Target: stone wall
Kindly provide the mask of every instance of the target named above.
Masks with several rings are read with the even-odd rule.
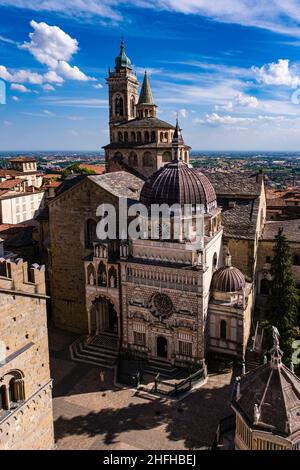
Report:
[[[4,274],[4,267],[8,275],[0,277],[0,339],[4,356],[0,365],[0,381],[2,405],[0,412],[0,449],[52,449],[54,445],[51,384],[50,376],[45,288],[44,269],[37,266],[30,270],[28,279],[28,265],[19,259],[16,263],[5,262],[1,264],[1,274]],[[17,394],[13,399],[11,393],[15,378],[18,383]]]
[[[116,205],[119,200],[97,186],[87,178],[72,189],[49,203],[50,237],[51,248],[50,252],[51,276],[50,280],[52,305],[52,314],[56,325],[74,332],[87,333],[88,329],[88,319],[86,305],[86,281],[84,259],[93,254],[93,248],[86,248],[85,237],[86,221],[90,219],[97,222],[96,211],[100,203],[108,203]]]

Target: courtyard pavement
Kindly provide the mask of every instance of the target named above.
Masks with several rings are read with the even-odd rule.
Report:
[[[76,339],[74,335],[50,328],[50,354],[51,372],[54,383],[53,396],[55,436],[57,449],[62,450],[179,450],[206,449],[211,446],[220,419],[230,414],[229,403],[231,391],[232,374],[209,375],[207,383],[181,401],[170,400],[163,398],[152,397],[142,398],[134,389],[118,388],[114,385],[114,371],[105,370],[103,379],[100,368],[86,364],[71,362],[68,346]]]

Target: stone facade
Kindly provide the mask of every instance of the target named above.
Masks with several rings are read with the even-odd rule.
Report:
[[[88,322],[87,307],[91,301],[88,294],[92,287],[86,293],[86,287],[91,279],[86,279],[85,266],[84,260],[93,257],[94,250],[93,243],[96,239],[96,225],[100,218],[96,216],[97,207],[102,203],[109,203],[116,207],[118,212],[119,195],[137,197],[134,188],[141,188],[142,182],[135,177],[124,172],[120,172],[113,175],[89,176],[78,182],[74,181],[74,186],[58,195],[55,199],[49,202],[50,241],[49,260],[49,266],[51,293],[52,313],[55,324],[60,327],[76,332],[83,333],[89,330]],[[89,237],[91,228],[93,232],[92,238]],[[119,193],[118,185],[123,188]],[[98,287],[96,283],[94,287]]]
[[[52,382],[50,378],[47,325],[45,286],[44,267],[34,266],[30,268],[19,258],[16,262],[0,260],[0,323],[2,355],[0,362],[0,449],[47,450],[54,448],[52,402]]]

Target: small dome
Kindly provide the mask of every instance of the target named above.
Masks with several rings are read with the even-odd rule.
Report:
[[[128,58],[126,54],[125,49],[124,41],[122,39],[121,43],[121,47],[119,56],[116,57],[115,61],[115,65],[117,69],[124,67],[131,68],[131,62],[129,58]]]
[[[215,190],[206,176],[190,167],[184,162],[180,160],[175,160],[160,169],[151,176],[144,185],[141,192],[141,202],[149,206],[153,204],[167,204],[170,206],[174,204],[178,204],[182,205],[189,204],[194,206],[199,205],[204,205],[205,212],[209,212],[217,207],[217,202]]]
[[[213,276],[212,283],[212,289],[222,292],[228,293],[241,291],[245,286],[246,282],[244,276],[240,270],[234,267],[229,265],[221,268],[216,271]]]

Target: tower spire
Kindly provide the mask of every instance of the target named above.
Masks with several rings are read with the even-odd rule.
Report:
[[[149,80],[148,75],[146,69],[145,71],[144,78],[138,104],[141,105],[155,105]]]
[[[184,140],[181,133],[182,129],[180,128],[178,116],[177,114],[175,129],[172,140],[172,142],[173,160],[183,161],[183,156]]]
[[[145,71],[144,78],[141,91],[139,98],[138,105],[137,104],[138,115],[140,118],[151,117],[156,117],[156,109],[157,107],[154,101],[150,84],[147,71]]]

